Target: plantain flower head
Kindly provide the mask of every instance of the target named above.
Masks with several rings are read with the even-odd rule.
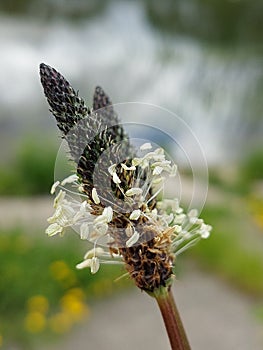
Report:
[[[66,79],[52,67],[42,63],[40,67],[41,82],[50,107],[64,138],[68,144],[71,158],[76,163],[76,173],[63,180],[55,182],[50,192],[55,195],[53,216],[48,219],[49,225],[45,232],[50,236],[62,235],[68,227],[73,227],[79,234],[81,239],[91,241],[94,247],[86,253],[82,262],[77,265],[78,270],[87,267],[95,274],[103,263],[124,264],[127,271],[138,287],[147,292],[153,292],[158,288],[171,286],[174,275],[175,257],[202,238],[208,238],[212,227],[207,225],[198,216],[198,212],[193,209],[185,213],[180,206],[178,199],[160,199],[159,194],[164,190],[166,177],[176,177],[177,167],[166,155],[163,149],[154,147],[148,142],[136,147],[131,142],[116,114],[109,98],[99,86],[95,89],[92,108],[88,108]]]

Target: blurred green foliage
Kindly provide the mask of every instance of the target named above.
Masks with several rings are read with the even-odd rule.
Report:
[[[10,14],[15,14],[27,12],[35,1],[36,0],[10,0],[8,1],[1,1],[0,6],[0,11],[2,12],[6,12]]]
[[[263,148],[259,148],[250,152],[247,156],[242,159],[240,166],[240,177],[243,184],[247,184],[248,187],[256,181],[263,181]]]
[[[48,141],[44,142],[36,139],[25,139],[18,147],[15,157],[2,166],[0,170],[0,195],[32,195],[47,194],[54,180],[54,167],[57,151],[55,144],[53,147]]]
[[[161,30],[173,34],[184,34],[188,36],[193,37],[210,42],[216,42],[232,44],[234,43],[246,43],[251,44],[256,43],[262,45],[262,24],[263,2],[259,0],[252,1],[246,0],[233,1],[225,0],[193,0],[189,1],[169,0],[163,2],[156,0],[147,0],[146,6],[148,17],[152,24]]]
[[[219,189],[220,190],[235,194],[249,195],[251,192],[255,191],[255,186],[261,184],[262,190],[263,190],[263,147],[260,147],[247,150],[246,154],[242,153],[242,158],[237,162],[230,165],[224,165],[220,167],[209,168],[209,181],[210,185]]]
[[[226,167],[219,168],[217,167],[209,169],[209,184],[218,190],[224,192],[224,191],[230,194],[231,193],[234,195],[247,194],[249,190],[247,184],[243,184],[245,183],[241,180],[239,165],[233,164],[232,169],[228,169],[226,165]]]
[[[259,321],[263,323],[263,305],[258,306],[257,309],[256,307],[254,311],[255,315]]]
[[[223,205],[207,206],[202,215],[205,220],[213,225],[213,230],[209,239],[201,242],[192,249],[190,254],[196,257],[203,267],[209,270],[216,272],[220,276],[250,295],[254,295],[260,297],[263,293],[263,257],[262,252],[257,245],[255,237],[260,234],[260,229],[256,233],[257,228],[253,221],[253,217],[248,214],[249,210],[244,203],[240,203],[240,207],[228,205]],[[257,209],[263,211],[263,206]],[[244,213],[245,208],[247,212],[245,216]]]
[[[0,233],[0,255],[1,259],[0,270],[1,281],[0,286],[0,334],[4,347],[9,345],[15,348],[30,350],[37,348],[43,340],[54,339],[60,334],[67,332],[78,323],[87,321],[89,314],[88,302],[92,300],[107,296],[127,286],[127,279],[122,279],[115,284],[114,280],[125,272],[119,267],[105,266],[95,275],[91,275],[88,269],[80,270],[75,270],[75,264],[79,262],[83,251],[80,247],[80,240],[72,234],[61,239],[59,236],[53,239],[46,237],[39,238],[35,235],[26,233],[19,229],[14,229]]]
[[[240,0],[236,1],[222,0],[190,0],[186,1],[176,0],[168,0],[164,1],[154,0],[139,0],[145,7],[146,15],[151,24],[159,30],[173,34],[181,34],[207,41],[215,43],[216,42],[231,44],[236,43],[241,43],[256,44],[262,46],[262,20],[263,4],[261,0]],[[79,20],[93,16],[104,10],[109,1],[102,0],[98,1],[94,0],[78,0],[74,1],[68,0],[10,0],[0,2],[0,11],[12,15],[25,15],[47,19],[62,18],[73,20]]]
[[[11,0],[7,1],[0,1],[0,12],[6,13],[10,15],[17,15],[30,16],[47,19],[60,18],[67,18],[72,20],[90,17],[98,13],[105,7],[106,1],[102,0],[98,1],[92,0],[87,1],[83,0],[78,0],[74,1],[68,0]]]

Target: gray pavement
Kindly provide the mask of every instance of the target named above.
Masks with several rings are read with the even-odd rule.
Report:
[[[53,199],[51,195],[44,197],[4,197],[0,198],[0,228],[10,228],[22,226],[29,229],[44,229],[47,225],[47,218],[53,214]]]
[[[177,303],[191,346],[193,350],[263,350],[263,325],[256,322],[252,310],[255,305],[252,301],[224,284],[213,276],[198,270],[188,264],[180,280],[175,282],[174,290]],[[103,350],[165,350],[170,348],[161,317],[154,299],[134,288],[129,292],[114,297],[97,304],[93,305],[90,318],[86,323],[64,338],[62,342],[55,345],[49,350],[90,350],[94,349]]]

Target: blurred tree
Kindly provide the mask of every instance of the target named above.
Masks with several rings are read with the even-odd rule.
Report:
[[[0,1],[0,12],[8,13],[10,15],[20,15],[35,16],[48,19],[55,18],[61,18],[76,19],[85,18],[96,14],[103,10],[106,4],[106,0],[95,1],[97,0],[91,0],[87,1],[83,0],[77,0],[73,1],[69,0],[11,0],[7,1]]]
[[[146,3],[146,9],[150,22],[155,26],[164,31],[171,33],[181,33],[207,41],[213,41],[224,43],[256,43],[262,45],[262,38],[263,34],[262,27],[263,2],[259,0],[250,1],[246,0],[231,1],[227,0],[191,0],[187,1],[173,0],[169,0],[162,2],[155,0],[148,1]]]

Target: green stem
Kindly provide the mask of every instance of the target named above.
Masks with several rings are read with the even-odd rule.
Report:
[[[190,350],[190,346],[178,311],[176,306],[172,292],[170,288],[168,289],[164,288],[153,294],[156,300],[160,309],[165,325],[170,342],[172,350]]]

